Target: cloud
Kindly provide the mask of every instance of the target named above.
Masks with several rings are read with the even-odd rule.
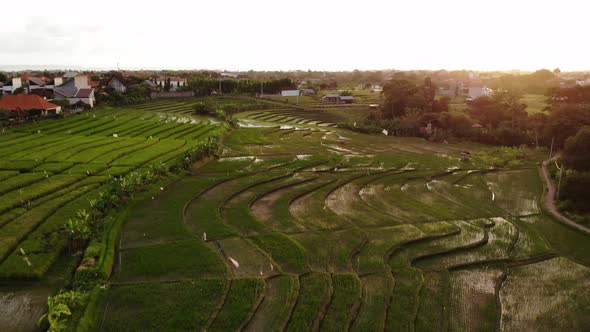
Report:
[[[38,59],[41,54],[46,58],[54,58],[72,53],[74,51],[78,51],[83,44],[83,40],[89,35],[99,33],[100,27],[93,25],[86,25],[76,26],[70,23],[55,23],[44,17],[34,17],[29,19],[27,23],[13,30],[4,30],[0,31],[0,45],[2,45],[2,51],[0,58],[4,57],[16,59],[27,59],[31,58]]]

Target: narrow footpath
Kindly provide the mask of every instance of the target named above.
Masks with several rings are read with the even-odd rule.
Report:
[[[547,166],[551,162],[559,158],[559,154],[557,154],[550,159],[546,160],[542,162],[542,171],[543,177],[547,190],[543,204],[548,212],[562,222],[583,232],[590,235],[590,229],[579,224],[566,217],[560,213],[556,207],[555,202],[556,190],[552,180],[551,180]]]

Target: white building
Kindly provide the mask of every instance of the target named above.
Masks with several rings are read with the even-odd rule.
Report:
[[[300,91],[297,89],[290,89],[288,90],[281,90],[281,96],[288,97],[294,96],[298,96],[300,95]]]
[[[84,104],[93,107],[95,103],[94,89],[90,87],[88,81],[88,77],[84,75],[80,75],[74,77],[67,80],[62,84],[58,86],[54,86],[54,99],[58,100],[63,99],[68,99],[70,105],[78,104],[76,105]]]
[[[122,76],[118,75],[113,75],[107,84],[107,87],[113,88],[114,90],[122,93],[126,92],[127,88],[125,84],[125,80]]]
[[[174,92],[175,91],[180,87],[186,85],[187,81],[185,78],[177,77],[158,77],[156,80],[156,84],[164,88],[165,84],[169,79],[170,85],[170,91]]]
[[[22,81],[20,77],[15,77],[10,80],[4,84],[1,88],[2,94],[13,94],[15,90],[16,90],[22,87]]]

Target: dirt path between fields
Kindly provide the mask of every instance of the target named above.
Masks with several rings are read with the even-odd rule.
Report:
[[[545,199],[543,203],[548,212],[562,222],[583,232],[590,235],[590,229],[583,226],[575,222],[561,214],[556,207],[555,202],[556,190],[554,185],[550,178],[549,173],[547,168],[547,164],[557,159],[561,155],[557,154],[552,158],[542,162],[542,171],[543,179],[545,183],[547,191],[546,192]]]

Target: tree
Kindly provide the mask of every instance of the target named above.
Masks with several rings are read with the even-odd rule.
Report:
[[[213,112],[213,108],[211,104],[212,103],[199,102],[195,104],[194,109],[196,114],[199,115],[211,115]]]
[[[4,83],[5,82],[8,80],[8,76],[3,72],[0,72],[0,82]]]
[[[395,78],[388,82],[387,82],[383,88],[384,103],[382,111],[383,118],[391,119],[405,114],[407,108],[410,104],[411,97],[417,93],[417,87],[412,83],[405,79],[395,79]]]
[[[545,129],[543,129],[547,126],[548,120],[548,116],[543,113],[537,113],[530,115],[527,124],[528,124],[528,129],[533,131],[535,142],[535,146],[539,146],[539,139],[543,140],[542,134]],[[547,143],[546,139],[544,143]]]
[[[573,210],[580,213],[590,213],[590,204],[587,203],[590,201],[590,172],[573,172],[572,174],[568,174],[563,181],[562,186],[560,197],[560,201],[564,202],[560,202],[560,207],[566,210]]]
[[[568,138],[565,143],[564,152],[563,156],[565,164],[569,167],[579,171],[590,171],[590,126],[586,126],[581,128],[575,135]]]
[[[445,112],[447,113],[441,113],[439,117],[439,124],[441,127],[446,129],[458,136],[465,136],[469,134],[472,128],[472,123],[471,119],[467,116],[463,114],[456,114]]]
[[[583,105],[570,104],[566,104],[552,111],[549,116],[547,125],[545,129],[545,136],[550,139],[555,138],[555,144],[559,147],[563,146],[567,138],[574,135],[584,126],[590,126],[590,109],[585,108]]]

